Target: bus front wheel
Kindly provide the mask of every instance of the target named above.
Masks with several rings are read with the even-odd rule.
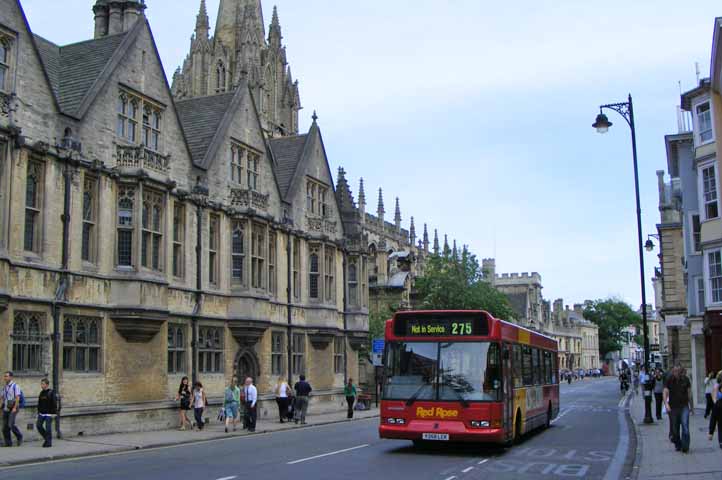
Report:
[[[513,443],[515,444],[519,444],[521,442],[522,438],[522,421],[520,412],[517,412],[516,417],[515,423]]]
[[[550,402],[548,409],[547,416],[546,415],[545,429],[546,429],[550,428],[552,419],[552,406]]]

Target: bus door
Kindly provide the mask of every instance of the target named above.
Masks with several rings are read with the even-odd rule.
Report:
[[[512,347],[508,343],[504,343],[502,356],[503,358],[503,400],[504,404],[503,413],[503,422],[504,430],[507,436],[512,435],[513,425],[513,401],[514,397],[512,367]]]

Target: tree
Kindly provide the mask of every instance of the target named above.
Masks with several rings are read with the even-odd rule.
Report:
[[[460,254],[446,250],[442,254],[429,256],[425,265],[424,275],[416,279],[416,292],[419,300],[416,304],[416,309],[445,310],[484,310],[499,318],[510,320],[516,316],[506,296],[497,290],[484,279],[477,258],[464,247]]]
[[[584,311],[584,317],[596,324],[599,328],[599,346],[600,354],[604,357],[608,353],[622,350],[623,342],[628,341],[628,334],[624,331],[630,326],[640,327],[641,323],[641,316],[634,311],[631,306],[619,299],[612,298],[585,302]]]

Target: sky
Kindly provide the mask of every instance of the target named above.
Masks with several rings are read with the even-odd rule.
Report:
[[[302,131],[310,127],[312,113],[316,109],[333,173],[342,165],[356,196],[359,178],[363,177],[370,211],[375,212],[378,187],[383,187],[386,210],[393,215],[394,198],[399,196],[404,227],[413,215],[419,236],[426,222],[433,240],[433,229],[469,247],[479,258],[496,257],[497,272],[540,272],[546,299],[564,298],[567,304],[614,295],[638,307],[641,299],[630,131],[624,120],[612,111],[607,114],[614,125],[607,135],[599,135],[591,127],[601,104],[625,101],[629,92],[634,96],[644,237],[655,232],[659,218],[656,170],[667,169],[663,135],[677,132],[677,113],[680,93],[696,86],[696,62],[703,77],[708,77],[714,18],[722,15],[719,0],[695,0],[694,5],[676,0],[607,0],[599,3],[574,0],[519,0],[512,2],[481,0],[367,0],[360,2],[329,0],[276,0],[292,76],[300,81]],[[200,0],[147,0],[147,14],[169,79],[187,55]],[[33,31],[61,45],[93,38],[92,0],[21,0]],[[645,255],[648,303],[654,302],[651,280],[659,249]],[[219,0],[206,0],[213,29]],[[267,29],[274,3],[262,1]]]

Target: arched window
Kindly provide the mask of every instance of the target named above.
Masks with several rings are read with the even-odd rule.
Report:
[[[131,267],[133,264],[133,248],[134,222],[134,208],[135,190],[131,187],[121,187],[118,196],[117,221],[117,262],[118,266]]]
[[[12,363],[12,370],[19,372],[41,373],[43,370],[43,355],[44,339],[41,335],[44,314],[37,312],[30,312],[16,311],[14,316],[12,337],[12,350],[13,354]]]
[[[99,372],[100,368],[101,336],[99,319],[92,317],[72,316],[66,318],[64,322],[63,335],[63,367],[65,371],[84,372]]]
[[[357,268],[355,259],[350,262],[348,268],[348,279],[349,301],[350,306],[359,306],[358,298],[358,279]]]
[[[221,328],[204,327],[199,330],[199,339],[198,358],[199,372],[204,373],[223,373],[223,336]]]
[[[317,248],[313,248],[310,255],[309,260],[309,295],[311,299],[320,299],[319,284],[319,278],[320,274],[319,267],[319,257]]]
[[[221,93],[226,91],[226,69],[224,63],[221,61],[219,61],[216,68],[216,93]]]
[[[168,327],[168,373],[185,373],[186,368],[185,357],[185,348],[184,331],[185,327],[181,325],[169,324]]]
[[[245,249],[243,221],[234,221],[233,226],[231,243],[232,245],[232,284],[241,285],[244,283],[244,275]]]

